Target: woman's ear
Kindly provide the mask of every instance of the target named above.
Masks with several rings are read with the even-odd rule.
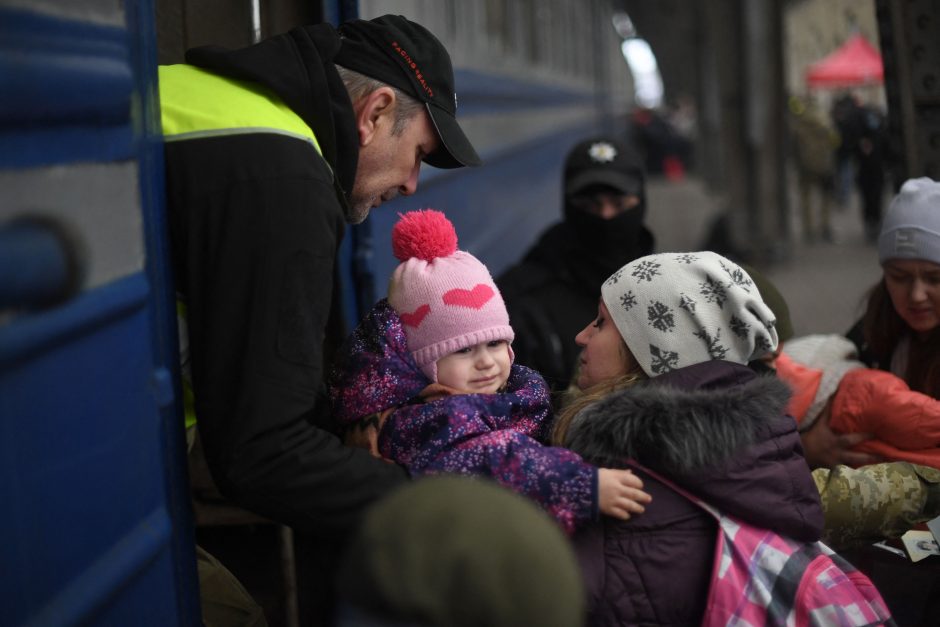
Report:
[[[373,142],[387,124],[390,130],[394,121],[394,110],[397,100],[394,90],[389,87],[381,87],[363,96],[357,101],[354,107],[356,114],[356,123],[361,147],[366,146]]]

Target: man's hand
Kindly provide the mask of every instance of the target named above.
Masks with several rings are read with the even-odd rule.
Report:
[[[378,450],[378,434],[384,419],[387,415],[374,414],[357,423],[357,424],[346,431],[344,439],[344,443],[348,446],[367,449],[374,456],[381,459],[382,457]]]
[[[830,428],[831,406],[831,401],[826,406],[814,424],[808,430],[801,433],[801,437],[805,458],[811,469],[823,467],[830,468],[840,464],[855,467],[884,461],[877,456],[866,453],[851,450],[857,445],[872,438],[872,434],[864,433],[838,434]]]
[[[639,478],[629,470],[620,470],[601,468],[598,472],[598,490],[599,508],[601,513],[624,520],[631,519],[631,514],[642,514],[645,510],[642,504],[647,504],[652,500],[650,495],[642,491],[643,484]]]

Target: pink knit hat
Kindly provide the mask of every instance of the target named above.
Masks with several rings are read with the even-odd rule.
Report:
[[[486,266],[469,253],[457,249],[457,236],[452,224],[441,211],[423,210],[401,214],[392,232],[393,254],[402,262],[393,273],[389,284],[388,301],[401,319],[410,351],[417,364],[432,381],[437,382],[436,361],[462,348],[494,340],[505,340],[511,343],[514,337],[504,302]],[[510,347],[510,359],[515,357]]]

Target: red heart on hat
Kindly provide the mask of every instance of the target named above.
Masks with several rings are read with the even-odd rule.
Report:
[[[467,307],[474,309],[481,309],[494,295],[494,291],[489,285],[483,284],[477,284],[472,290],[460,289],[453,289],[445,293],[442,298],[445,304]]]
[[[403,324],[411,327],[418,328],[424,319],[430,312],[430,308],[428,304],[423,304],[411,313],[404,312],[398,315]]]

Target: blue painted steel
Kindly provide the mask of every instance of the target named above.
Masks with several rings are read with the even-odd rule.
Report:
[[[458,117],[497,113],[508,113],[526,109],[533,110],[593,102],[596,96],[592,91],[542,83],[517,77],[509,77],[468,69],[455,69],[455,84],[457,88],[458,110]]]
[[[73,580],[54,597],[44,604],[39,613],[31,617],[27,624],[45,627],[56,625],[79,625],[96,615],[100,624],[113,624],[103,618],[101,614],[113,613],[109,607],[129,581],[147,576],[149,570],[162,558],[171,534],[169,518],[165,510],[158,508],[145,518],[103,554],[78,577]],[[157,615],[140,617],[147,623],[156,624]],[[169,615],[164,611],[156,614],[165,620]]]
[[[154,23],[153,0],[138,0],[127,4],[128,21],[138,44],[131,48],[131,61],[134,71],[136,93],[140,96],[139,116],[131,120],[136,132],[140,176],[141,200],[146,248],[146,272],[153,289],[153,297],[148,303],[153,322],[150,337],[154,354],[154,375],[158,379],[168,372],[171,399],[157,397],[161,420],[160,445],[164,456],[162,468],[167,508],[172,524],[171,550],[174,570],[171,582],[174,587],[178,625],[202,625],[198,593],[193,524],[187,466],[178,345],[175,286],[172,273],[165,207],[164,159],[158,96],[156,33]]]
[[[125,0],[126,29],[71,22],[25,11],[0,10],[0,167],[11,169],[85,161],[106,162],[131,159],[137,162],[146,250],[144,269],[41,313],[20,315],[0,325],[0,496],[6,514],[0,517],[0,625],[198,625],[200,616],[178,379],[174,300],[165,230],[162,159],[156,94],[154,12],[151,0]],[[115,206],[114,211],[139,211],[135,206]]]
[[[58,310],[45,314],[36,314],[20,317],[12,324],[0,327],[0,372],[31,360],[35,355],[54,350],[57,346],[73,342],[76,337],[92,333],[144,307],[149,296],[150,286],[142,274],[136,274],[94,291],[82,294],[69,302],[67,312]]]
[[[132,94],[133,80],[129,59],[127,32],[119,28],[60,19],[38,13],[6,9],[0,20],[0,90],[5,96],[0,102],[0,123],[19,122],[41,123],[51,120],[95,120],[120,124],[126,119]]]
[[[127,126],[73,126],[63,125],[40,128],[20,128],[4,129],[0,134],[0,168],[19,169],[66,163],[97,161],[116,161],[134,158],[134,132]]]
[[[130,157],[131,136],[125,124],[131,107],[134,86],[127,33],[124,29],[61,19],[28,11],[0,8],[0,118],[0,167],[22,167],[82,160],[107,160]]]
[[[46,624],[100,623],[93,615],[118,596],[131,595],[136,598],[135,610],[119,624],[180,624],[172,592],[173,556],[165,534],[159,532],[160,546],[133,550],[141,555],[130,572],[123,563],[142,520],[150,527],[170,524],[162,505],[167,499],[162,468],[161,420],[149,387],[154,355],[140,339],[149,337],[152,321],[147,305],[149,286],[141,274],[103,288],[86,293],[68,305],[33,316],[4,328],[0,341],[0,400],[3,418],[0,422],[0,498],[8,515],[0,516],[0,536],[5,539],[0,555],[1,581],[0,624],[29,624],[48,614],[53,604],[74,597],[72,590],[80,589],[86,604],[63,603],[68,611]],[[91,576],[103,572],[128,573],[145,570],[148,578],[160,573],[154,587],[142,588],[133,579]],[[153,522],[155,510],[166,520]],[[139,538],[138,542],[154,542],[155,538]],[[107,564],[109,556],[121,563]]]
[[[359,16],[357,0],[321,0],[322,13],[324,22],[328,22],[334,25],[338,25],[343,22],[360,17]]]
[[[55,300],[68,289],[70,276],[70,256],[62,239],[54,232],[39,223],[19,221],[0,226],[0,308],[33,309]]]

